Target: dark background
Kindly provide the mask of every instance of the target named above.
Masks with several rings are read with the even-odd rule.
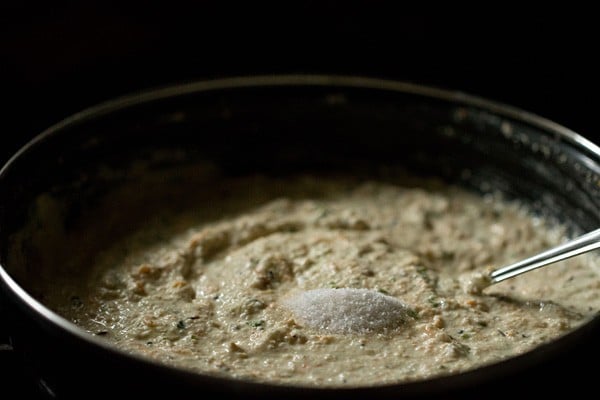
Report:
[[[600,132],[597,128],[598,67],[597,54],[600,29],[592,11],[560,9],[551,14],[527,13],[519,8],[490,7],[465,11],[435,8],[418,13],[392,7],[392,2],[325,2],[319,1],[283,2],[277,7],[204,2],[191,6],[175,2],[119,3],[89,1],[67,3],[23,1],[0,6],[0,86],[3,102],[0,124],[0,159],[2,163],[32,136],[65,117],[86,107],[113,97],[149,88],[199,79],[237,75],[284,73],[340,73],[397,79],[463,91],[520,107],[562,124],[599,143]],[[0,379],[18,386],[24,383],[18,364],[7,351],[0,351]]]
[[[27,138],[72,113],[100,101],[141,89],[178,82],[222,76],[277,73],[339,73],[367,75],[398,79],[464,91],[518,106],[554,120],[591,138],[600,135],[595,126],[598,85],[598,49],[599,25],[591,10],[571,10],[564,6],[552,13],[528,13],[520,8],[491,7],[461,11],[434,8],[418,13],[392,7],[397,2],[331,2],[321,1],[283,2],[277,7],[239,5],[251,2],[195,2],[193,6],[173,2],[105,2],[92,1],[67,3],[22,1],[0,7],[0,77],[5,104],[2,115],[2,156],[9,154]]]

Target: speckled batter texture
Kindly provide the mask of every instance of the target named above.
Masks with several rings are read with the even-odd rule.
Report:
[[[85,329],[125,351],[151,357],[164,363],[208,374],[291,385],[328,386],[365,386],[421,379],[468,370],[520,354],[563,335],[593,317],[600,309],[600,278],[595,257],[582,256],[502,282],[476,294],[462,289],[461,277],[494,266],[502,266],[564,241],[564,229],[530,214],[525,207],[493,196],[481,197],[453,187],[423,182],[422,187],[349,179],[322,179],[309,176],[283,180],[256,177],[221,183],[214,195],[195,204],[204,216],[196,219],[194,210],[143,228],[103,252],[84,283],[75,275],[71,283],[48,291],[46,300],[54,309]],[[407,307],[390,325],[378,322],[373,329],[329,330],[298,317],[284,302],[306,290],[323,289],[369,289],[395,298]],[[215,210],[208,218],[205,210]]]

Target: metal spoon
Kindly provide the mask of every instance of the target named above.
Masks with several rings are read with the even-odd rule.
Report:
[[[510,278],[535,269],[566,259],[594,250],[600,248],[600,229],[595,230],[580,236],[567,242],[515,263],[496,269],[490,273],[491,284],[497,283]]]
[[[485,274],[479,273],[466,277],[464,282],[466,290],[471,293],[478,293],[487,287],[497,283],[535,269],[582,254],[600,248],[600,229],[597,229],[569,241],[517,262],[502,267]]]

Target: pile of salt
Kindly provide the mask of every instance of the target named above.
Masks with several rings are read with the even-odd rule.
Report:
[[[333,333],[360,333],[377,332],[396,327],[404,321],[410,312],[410,308],[405,304],[396,298],[374,290],[346,288],[334,289],[323,288],[305,291],[285,299],[282,304],[294,313],[297,319],[306,326],[319,330],[327,331]]]

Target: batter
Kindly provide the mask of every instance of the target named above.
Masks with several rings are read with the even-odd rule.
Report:
[[[321,386],[367,386],[424,379],[440,375],[458,373],[521,354],[565,334],[595,316],[600,308],[600,279],[594,257],[580,256],[506,281],[479,292],[465,291],[460,281],[464,275],[508,264],[566,240],[564,228],[531,214],[524,206],[492,196],[483,197],[437,182],[420,182],[419,187],[375,181],[307,177],[283,180],[254,177],[225,182],[196,206],[203,218],[193,211],[146,226],[102,253],[84,283],[77,276],[60,290],[48,293],[47,303],[72,321],[127,352],[143,355],[167,364],[207,374],[288,385]]]

